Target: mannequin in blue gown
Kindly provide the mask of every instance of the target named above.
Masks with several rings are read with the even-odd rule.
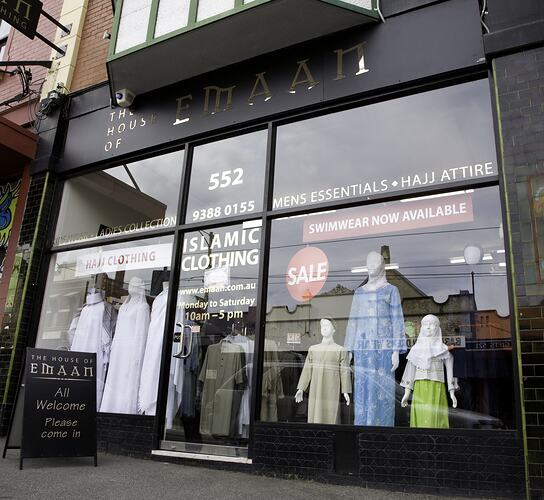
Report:
[[[383,257],[378,252],[370,252],[366,259],[369,277],[367,283],[355,290],[346,332],[345,348],[352,353],[354,362],[354,425],[377,426],[394,426],[395,406],[395,382],[394,373],[399,364],[399,353],[406,353],[406,340],[400,294],[397,288],[387,282]]]

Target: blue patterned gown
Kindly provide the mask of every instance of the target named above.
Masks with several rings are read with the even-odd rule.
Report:
[[[398,288],[388,283],[375,291],[365,291],[362,286],[355,290],[346,332],[345,348],[354,354],[354,399],[355,425],[376,426],[394,426],[395,406],[395,379],[392,371],[391,357],[393,351],[406,352],[406,343],[403,313]]]

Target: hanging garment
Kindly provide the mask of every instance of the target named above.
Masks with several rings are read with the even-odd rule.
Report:
[[[224,339],[218,343],[208,347],[203,365],[198,379],[203,383],[200,423],[200,431],[201,435],[225,436],[234,436],[236,432],[236,425],[241,396],[241,388],[244,381],[243,367],[245,366],[244,352],[241,347]]]
[[[129,296],[120,309],[118,317],[116,332],[112,345],[109,365],[101,407],[100,411],[110,413],[123,413],[134,414],[138,413],[138,393],[142,366],[150,320],[150,313],[149,306],[146,300],[143,281],[136,277],[129,282]]]
[[[196,402],[199,370],[200,366],[200,335],[193,331],[190,333],[186,331],[186,335],[191,335],[192,341],[189,343],[190,349],[187,357],[182,359],[183,375],[182,379],[181,402],[181,414],[185,417],[195,417],[196,413]],[[184,323],[189,327],[193,323]]]
[[[96,402],[97,408],[100,408],[112,340],[116,323],[117,313],[111,304],[104,302],[101,291],[87,294],[86,303],[80,313],[73,319],[70,327],[73,334],[73,338],[70,349],[71,351],[96,353]]]
[[[183,331],[183,335],[187,335],[185,327],[191,327],[194,323],[185,321],[185,314],[184,301],[180,302],[178,296],[178,306],[176,309],[176,317],[174,330],[174,334],[180,338],[180,342],[173,342],[170,364],[166,416],[166,428],[169,429],[173,428],[174,419],[182,406],[182,412],[185,411],[187,416],[195,416],[195,406],[198,370],[200,357],[200,340],[199,335],[195,332],[191,332],[192,340],[191,349],[188,358],[173,357],[175,354],[179,354],[182,344],[181,340]],[[185,349],[187,349],[186,339],[185,337],[183,343]],[[191,301],[191,297],[185,297],[185,301]],[[186,374],[189,378],[186,386],[185,381]]]
[[[281,369],[279,361],[278,348],[276,342],[265,338],[264,363],[262,381],[261,412],[261,420],[266,421],[278,421],[278,400],[284,396],[283,387],[281,377]]]
[[[183,360],[172,356],[170,362],[168,392],[166,414],[166,429],[173,429],[174,419],[178,411],[182,401],[182,394],[184,379]],[[175,354],[179,348],[179,343],[174,342],[172,348],[172,354]],[[180,331],[177,327],[174,332],[177,333]]]
[[[355,290],[348,322],[344,347],[354,355],[354,425],[379,426],[394,426],[395,404],[395,379],[391,369],[391,356],[394,351],[401,353],[406,352],[406,342],[403,315],[399,290],[394,286],[388,283],[375,290],[365,290],[363,286]]]
[[[140,379],[138,406],[139,413],[144,413],[147,415],[155,415],[156,411],[158,385],[159,379],[162,350],[168,293],[168,289],[164,289],[155,299],[152,306],[151,315],[144,357]]]
[[[294,397],[304,364],[304,357],[300,354],[294,351],[280,350],[278,353],[281,369],[281,379],[284,396],[278,399],[278,421],[292,421],[296,419],[297,411],[301,406],[295,402]],[[300,409],[301,413],[304,410]]]
[[[340,394],[351,393],[351,377],[349,368],[347,351],[341,346],[337,344],[327,344],[321,343],[310,347],[308,353],[297,388],[305,392],[310,385],[308,409],[308,423],[340,424]]]
[[[241,437],[247,439],[249,436],[250,412],[251,388],[254,346],[254,342],[243,335],[229,335],[229,339],[235,344],[241,346],[244,351],[246,364],[244,370],[246,378],[245,388],[243,392],[238,419],[238,423],[237,434]]]

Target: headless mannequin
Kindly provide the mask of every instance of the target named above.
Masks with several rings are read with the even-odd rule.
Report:
[[[420,336],[422,335],[423,337],[432,338],[440,334],[440,325],[437,317],[435,316],[429,315],[422,319],[421,325]],[[404,395],[401,402],[401,407],[406,407],[412,391],[406,386]],[[452,388],[449,393],[453,408],[457,408],[457,400],[454,393],[455,392]],[[454,374],[450,374],[448,378],[452,378]]]
[[[321,345],[334,345],[334,335],[335,331],[334,327],[330,321],[326,319],[321,319],[320,324],[321,333],[322,337]],[[295,395],[295,399],[296,403],[302,403],[303,399],[304,390],[298,389]],[[342,393],[347,405],[351,404],[350,403],[350,395],[347,393]]]

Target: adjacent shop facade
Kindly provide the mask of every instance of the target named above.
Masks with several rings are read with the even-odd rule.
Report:
[[[11,362],[19,331],[19,319],[18,314],[21,303],[21,293],[25,280],[31,251],[29,246],[21,245],[22,240],[27,242],[32,239],[32,226],[26,222],[24,217],[31,188],[30,167],[37,150],[38,135],[0,116],[0,154],[2,158],[2,166],[0,174],[0,316],[1,335],[0,336],[0,395],[1,399],[8,390],[10,375],[18,373],[19,367]]]
[[[512,276],[517,244],[501,143],[497,72],[486,57],[478,1],[450,0],[403,12],[376,23],[349,29],[138,95],[130,109],[110,105],[111,89],[104,85],[72,95],[67,118],[51,129],[53,160],[35,163],[35,176],[51,169],[50,213],[38,289],[44,300],[34,305],[35,346],[63,351],[96,349],[98,353],[99,444],[106,451],[184,460],[207,460],[240,468],[323,480],[418,490],[522,496],[525,490],[524,426],[518,318],[519,297]],[[442,416],[429,425],[416,422],[413,408],[403,406],[409,351],[416,345],[422,319],[429,314],[438,318],[442,339],[451,349],[456,408],[443,381],[439,383],[440,401],[429,406]],[[373,314],[361,313],[373,252],[383,264],[382,288],[373,291]],[[319,350],[331,327],[336,358],[320,365]],[[372,334],[373,318],[386,325]],[[337,385],[328,382],[343,373]]]

